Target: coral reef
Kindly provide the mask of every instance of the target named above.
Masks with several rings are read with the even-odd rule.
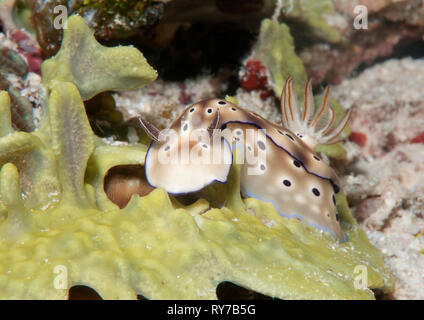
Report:
[[[268,19],[264,19],[261,25],[260,33],[258,42],[258,46],[254,52],[267,68],[271,75],[270,81],[276,95],[279,96],[283,90],[283,86],[285,81],[289,76],[293,77],[295,85],[295,89],[299,97],[303,97],[304,85],[307,81],[305,70],[302,62],[295,53],[294,44],[288,26]]]
[[[396,290],[392,296],[397,299],[424,299],[424,279],[423,275],[424,257],[423,253],[424,243],[423,197],[424,191],[424,163],[423,159],[424,144],[416,138],[422,134],[424,125],[424,96],[421,89],[424,84],[424,61],[406,58],[401,60],[391,60],[368,69],[356,77],[345,81],[334,89],[334,95],[348,107],[352,107],[354,111],[351,123],[351,127],[357,138],[347,144],[347,171],[344,178],[349,203],[354,206],[353,213],[365,230],[373,243],[385,254],[387,263],[393,271],[396,283]]]
[[[89,99],[102,91],[113,90],[118,91],[124,89],[129,89],[136,88],[151,82],[156,79],[157,75],[155,71],[147,64],[145,59],[141,53],[136,49],[131,47],[118,47],[108,48],[101,45],[95,40],[93,33],[84,23],[81,23],[81,18],[68,19],[66,23],[66,28],[72,29],[72,33],[65,33],[61,46],[61,50],[53,57],[42,64],[43,83],[48,86],[50,81],[68,81],[76,84],[83,100]],[[84,55],[84,59],[80,58]],[[116,78],[118,74],[120,78]]]
[[[342,0],[327,1],[327,5],[332,8],[331,12],[323,12],[320,22],[331,28],[319,37],[311,37],[305,30],[303,20],[305,16],[303,10],[296,10],[297,6],[304,9],[309,3],[322,1],[296,1],[293,7],[285,6],[288,17],[292,16],[292,10],[299,13],[293,17],[295,24],[300,30],[292,29],[296,34],[298,52],[305,65],[309,77],[315,78],[315,85],[325,81],[331,83],[340,83],[342,79],[348,75],[362,64],[369,64],[378,58],[390,56],[395,49],[403,47],[412,42],[420,40],[424,33],[424,8],[421,0],[384,0],[380,1],[366,0],[347,1]],[[357,20],[361,13],[366,15],[368,28],[364,29],[354,27],[355,18]],[[363,25],[366,21],[359,20]]]
[[[253,32],[258,33],[263,26],[263,19],[273,16],[273,20],[283,23],[289,27],[296,46],[296,52],[303,62],[309,78],[314,78],[314,87],[323,82],[338,83],[358,67],[364,64],[369,64],[377,59],[391,55],[393,51],[404,47],[413,42],[419,41],[424,33],[424,12],[421,0],[383,0],[379,1],[371,0],[313,0],[245,1],[236,2],[238,6],[229,4],[223,5],[224,1],[197,1],[175,0],[165,6],[165,11],[163,19],[159,24],[165,26],[157,29],[159,33],[166,34],[168,29],[184,24],[202,22],[208,24],[224,21]],[[354,27],[354,23],[363,11],[365,7],[367,11],[367,29],[359,29]],[[279,38],[285,43],[288,36]],[[171,43],[167,40],[165,47]],[[256,6],[255,10],[248,9]],[[160,34],[155,37],[160,38]]]
[[[146,84],[157,76],[134,48],[101,48],[79,16],[69,17],[63,45],[57,56],[42,64],[43,81],[48,93],[38,129],[31,133],[13,130],[10,123],[10,103],[7,92],[0,95],[1,132],[0,145],[0,211],[2,218],[0,225],[0,296],[7,299],[28,298],[67,298],[69,287],[81,285],[92,287],[103,299],[136,299],[138,294],[150,299],[215,299],[218,284],[228,281],[272,297],[287,299],[373,299],[375,289],[389,294],[393,289],[393,281],[378,250],[372,246],[352,216],[342,191],[336,196],[343,229],[349,236],[349,242],[339,244],[331,237],[296,220],[283,219],[270,205],[251,198],[241,199],[239,187],[239,166],[233,167],[227,184],[213,187],[209,194],[226,194],[226,205],[220,208],[213,208],[208,200],[200,199],[190,205],[184,205],[159,188],[142,197],[135,194],[122,210],[110,200],[104,190],[104,178],[111,169],[120,166],[143,166],[147,145],[136,143],[111,146],[93,134],[86,116],[83,100],[110,88],[122,90]],[[368,272],[368,287],[355,288],[356,266],[364,266]],[[129,54],[125,67],[115,69],[110,59],[117,51]],[[74,61],[72,52],[82,44],[100,54],[95,61],[89,51]],[[99,69],[116,70],[101,84],[89,82],[99,78]],[[84,75],[75,69],[76,62],[84,71]],[[127,81],[126,75],[130,75],[132,82]]]
[[[31,101],[26,96],[21,94],[21,90],[23,86],[23,78],[27,76],[29,70],[25,57],[21,55],[20,47],[14,47],[14,43],[7,39],[3,35],[0,39],[0,89],[8,92],[12,101],[12,125],[17,129],[27,131],[31,131],[35,128],[33,118]]]
[[[230,187],[232,203],[225,208],[208,210],[208,203],[202,200],[189,207],[177,209],[173,207],[166,193],[158,189],[142,199],[135,195],[126,208],[120,211],[104,196],[94,196],[103,192],[102,178],[110,167],[131,163],[131,153],[134,163],[142,164],[145,147],[114,147],[98,144],[90,156],[94,146],[81,101],[77,104],[78,92],[71,83],[59,83],[52,91],[49,101],[51,143],[55,154],[61,189],[60,201],[50,209],[41,211],[25,209],[26,201],[21,200],[18,170],[10,162],[1,168],[1,198],[7,211],[7,218],[1,225],[2,251],[1,295],[5,298],[66,298],[69,286],[80,284],[91,286],[105,299],[135,298],[138,293],[150,298],[214,298],[217,284],[224,280],[229,280],[251,289],[276,297],[290,298],[369,298],[373,296],[371,291],[353,289],[354,267],[359,264],[369,266],[369,282],[371,287],[390,291],[390,277],[382,267],[381,255],[370,246],[361,230],[357,228],[345,206],[343,218],[350,227],[349,233],[351,240],[347,245],[334,247],[334,241],[299,223],[281,218],[270,206],[251,199],[242,204],[235,176]],[[54,268],[59,265],[67,267],[69,279],[66,289],[54,289]],[[63,135],[61,129],[64,120],[78,130],[72,135]],[[85,163],[89,157],[87,174],[93,178],[92,187],[83,182]],[[245,205],[254,215],[245,211]],[[165,261],[173,262],[168,267]]]
[[[1,0],[0,9],[0,207],[0,297],[5,298],[76,298],[89,286],[96,298],[212,298],[226,297],[271,298],[373,298],[376,291],[378,298],[415,299],[424,297],[423,260],[423,141],[423,61],[409,58],[381,63],[383,58],[408,55],[422,57],[424,5],[422,0],[266,0],[244,1],[198,0],[146,1],[88,0]],[[312,78],[316,107],[322,104],[325,83],[333,84],[331,104],[338,122],[348,109],[353,112],[352,122],[343,132],[344,141],[328,146],[319,144],[314,151],[342,177],[344,195],[337,196],[337,204],[342,216],[342,227],[351,241],[338,245],[329,237],[297,221],[282,219],[270,205],[248,198],[240,198],[238,166],[232,169],[228,186],[213,185],[193,194],[177,197],[148,185],[144,172],[144,158],[151,139],[141,130],[133,128],[128,120],[140,114],[159,128],[165,128],[190,104],[209,98],[223,98],[280,125],[279,99],[285,80],[292,75],[297,96],[302,104],[306,79]],[[369,272],[369,289],[357,290],[353,287],[356,265],[366,265]],[[53,27],[56,5],[65,5],[69,18],[66,31]],[[359,7],[368,11],[368,29],[354,29]],[[57,267],[67,270],[67,281],[56,290]],[[346,199],[352,208],[354,219],[348,209]]]
[[[95,31],[97,37],[104,40],[123,39],[135,34],[139,28],[152,26],[159,21],[163,14],[163,1],[113,0],[88,1],[84,0],[71,1],[63,0],[45,1],[41,0],[22,0],[26,7],[20,9],[21,11],[28,7],[31,11],[31,18],[34,25],[38,41],[45,57],[51,57],[58,51],[62,37],[62,29],[54,27],[54,21],[60,12],[54,9],[60,5],[67,9],[67,15],[78,14],[85,18],[88,23]]]
[[[222,23],[256,34],[264,27],[263,19],[272,17],[275,22],[283,23],[289,27],[296,47],[296,53],[303,61],[308,77],[314,79],[313,85],[317,86],[324,81],[330,83],[338,83],[358,67],[364,64],[369,64],[379,58],[389,56],[394,51],[420,39],[424,33],[424,11],[421,0],[357,0],[353,1],[341,0],[283,0],[239,1],[231,3],[225,1],[201,0],[194,1],[180,0],[137,1],[133,0],[118,1],[114,0],[88,1],[79,0],[75,1],[59,0],[45,2],[40,0],[22,0],[17,2],[14,18],[17,25],[28,25],[27,18],[30,14],[36,35],[44,56],[49,57],[56,53],[61,42],[62,30],[53,27],[53,21],[57,15],[54,11],[55,6],[62,5],[67,8],[68,15],[79,13],[95,31],[96,38],[103,41],[115,41],[133,37],[137,43],[160,51],[166,50],[182,59],[191,52],[185,47],[173,46],[173,40],[178,34],[178,30],[195,26],[193,30]],[[361,22],[364,26],[366,21],[358,19],[362,13],[366,15],[367,29],[355,28],[354,22]],[[283,46],[289,39],[285,35],[282,39]],[[194,57],[203,56],[200,50]],[[243,43],[239,43],[236,48],[241,47]],[[203,50],[206,55],[210,50]]]
[[[307,74],[302,61],[296,54],[293,39],[290,33],[289,27],[283,23],[268,19],[263,19],[261,26],[258,41],[256,45],[248,57],[245,61],[240,73],[240,82],[241,88],[250,91],[254,90],[260,92],[261,105],[266,105],[265,101],[269,94],[269,90],[272,90],[276,96],[280,96],[283,91],[283,85],[288,78],[292,76],[297,97],[303,104],[304,91],[304,87],[307,80]],[[330,145],[319,145],[316,150],[325,154],[330,157],[338,159],[343,159],[346,153],[341,143]],[[336,100],[331,99],[330,102],[336,112],[335,118],[338,122],[344,115],[345,111]],[[321,105],[324,97],[321,95],[315,98],[316,101],[315,106]],[[350,130],[348,126],[344,129],[344,137],[349,136]],[[250,101],[250,105],[246,108],[251,108],[257,104]]]

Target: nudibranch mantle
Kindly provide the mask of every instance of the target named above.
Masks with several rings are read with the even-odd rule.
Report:
[[[195,192],[216,181],[225,183],[233,161],[231,152],[235,148],[241,148],[244,161],[241,168],[240,186],[242,192],[248,196],[267,202],[271,202],[280,215],[288,218],[296,217],[317,228],[328,232],[341,241],[347,239],[340,225],[334,194],[339,191],[340,182],[333,169],[320,159],[313,149],[318,142],[333,142],[346,125],[350,112],[334,127],[334,112],[328,102],[328,88],[325,93],[323,106],[314,111],[310,82],[306,87],[304,111],[299,108],[294,94],[292,80],[288,79],[284,88],[281,100],[282,126],[269,121],[250,111],[224,100],[216,99],[203,100],[187,107],[183,113],[175,120],[167,130],[159,132],[140,118],[140,123],[153,138],[145,159],[146,178],[153,187],[161,187],[171,194],[178,194]],[[249,155],[257,161],[247,161]]]

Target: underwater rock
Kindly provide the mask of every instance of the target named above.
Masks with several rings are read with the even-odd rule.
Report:
[[[5,90],[9,93],[12,105],[11,115],[12,113],[12,123],[14,127],[19,130],[30,131],[34,130],[35,126],[33,120],[33,107],[31,103],[26,97],[21,95],[21,91],[24,87],[24,82],[23,78],[27,76],[28,72],[28,67],[24,58],[16,51],[9,47],[13,47],[13,42],[5,38],[0,41],[0,90]],[[0,36],[4,36],[1,33]]]
[[[187,105],[200,100],[215,97],[222,94],[222,90],[219,84],[219,79],[207,75],[187,79],[182,82],[176,82],[166,81],[159,79],[148,85],[140,89],[114,93],[113,97],[116,103],[117,108],[123,115],[125,120],[141,115],[160,129],[166,128],[178,115]]]
[[[176,21],[189,23],[202,21],[208,23],[222,22],[222,21],[234,23],[250,29],[260,23],[260,20],[271,15],[275,4],[275,0],[235,0],[231,1],[219,0],[171,0],[166,6],[164,14],[163,21]]]
[[[25,58],[27,66],[25,67],[30,72],[34,72],[40,75],[41,57],[41,52],[36,40],[34,38],[31,33],[33,29],[30,22],[28,9],[22,6],[23,2],[12,0],[5,0],[0,3],[0,18],[3,33],[7,36],[8,40],[14,43],[13,50],[17,52]]]
[[[290,29],[296,48],[296,53],[302,60],[306,69],[308,78],[314,78],[313,86],[323,83],[338,83],[360,65],[372,63],[376,58],[389,56],[395,49],[420,40],[424,32],[424,11],[420,0],[383,0],[379,1],[369,0],[356,1],[338,0],[297,0],[231,1],[190,1],[184,0],[162,1],[137,1],[133,0],[121,1],[78,1],[58,0],[45,2],[40,0],[26,0],[25,2],[32,11],[32,19],[37,37],[45,57],[50,57],[58,51],[63,31],[53,27],[54,7],[60,4],[68,7],[68,15],[79,13],[95,31],[95,36],[101,41],[117,41],[133,36],[146,46],[159,51],[169,47],[177,33],[178,27],[199,24],[210,26],[216,25],[217,21],[227,23],[254,34],[260,31],[262,20],[273,16],[274,21],[286,24]],[[359,14],[355,7],[360,5],[368,8],[368,29],[355,29],[353,23]],[[189,49],[185,51],[180,48],[181,55],[190,55]],[[191,34],[195,34],[198,28],[194,28]],[[185,45],[190,47],[190,40]],[[198,56],[192,52],[193,58]]]
[[[67,8],[68,16],[75,14],[81,15],[93,29],[97,38],[103,40],[111,40],[124,39],[134,35],[141,27],[151,27],[159,21],[163,14],[163,3],[167,1],[143,1],[133,0],[119,1],[111,0],[91,1],[79,0],[75,1],[61,0],[48,1],[40,0],[24,0],[27,7],[31,9],[31,18],[34,25],[38,41],[45,57],[51,57],[58,51],[62,38],[62,30],[54,27],[54,20],[59,13],[54,11],[56,6],[61,5]]]
[[[342,79],[361,64],[369,64],[379,57],[387,57],[396,49],[404,47],[413,42],[420,41],[424,32],[424,9],[420,0],[388,0],[376,1],[372,0],[352,1],[343,0],[327,1],[328,10],[323,12],[320,18],[321,24],[326,26],[324,33],[319,36],[314,35],[316,27],[304,21],[308,19],[308,15],[298,8],[309,6],[313,8],[313,3],[324,3],[324,1],[294,1],[293,6],[287,5],[288,1],[283,1],[286,5],[283,10],[282,19],[287,19],[297,46],[299,55],[303,61],[309,77],[314,79],[316,85],[324,81],[331,83],[340,83]],[[364,7],[368,10],[368,29],[355,29],[354,22]],[[292,13],[294,10],[298,15]]]
[[[424,61],[406,58],[401,60],[393,59],[369,68],[356,77],[345,81],[333,89],[334,96],[346,106],[353,108],[351,127],[353,131],[366,135],[366,143],[361,147],[352,142],[346,144],[349,173],[343,179],[347,196],[354,207],[353,212],[364,228],[373,244],[380,248],[386,257],[387,264],[394,272],[396,283],[395,299],[424,299],[424,276],[422,271],[424,266],[424,256],[421,251],[424,246],[424,198],[424,143],[414,143],[413,139],[421,133],[424,126],[424,95],[422,89],[424,82],[422,75],[424,71]]]

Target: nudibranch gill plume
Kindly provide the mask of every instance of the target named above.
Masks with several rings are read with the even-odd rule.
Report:
[[[151,186],[164,188],[169,194],[181,194],[195,192],[216,181],[225,183],[233,161],[233,150],[239,148],[242,154],[240,184],[240,188],[243,194],[272,204],[281,216],[288,218],[298,218],[310,225],[330,233],[339,241],[345,241],[346,237],[340,225],[334,195],[340,191],[340,182],[334,170],[317,156],[314,150],[317,144],[335,143],[350,117],[350,109],[339,122],[335,124],[335,113],[329,102],[329,87],[325,90],[322,106],[315,111],[310,80],[306,86],[304,106],[300,107],[293,89],[293,81],[289,77],[284,87],[281,98],[281,109],[282,125],[275,124],[250,111],[224,100],[216,99],[204,100],[188,106],[180,116],[165,131],[160,131],[139,116],[138,122],[153,139],[146,155],[145,164],[146,178]]]

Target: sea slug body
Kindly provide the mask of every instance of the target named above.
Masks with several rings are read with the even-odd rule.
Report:
[[[216,181],[225,183],[233,161],[232,150],[238,147],[243,155],[240,182],[241,191],[246,195],[272,204],[281,216],[288,218],[296,217],[317,228],[328,232],[340,241],[347,239],[340,225],[334,195],[340,191],[340,182],[333,169],[320,159],[313,150],[318,143],[333,143],[342,131],[350,115],[349,111],[336,125],[334,111],[328,103],[329,88],[325,91],[323,105],[315,111],[310,82],[306,85],[303,111],[298,105],[294,92],[292,79],[288,79],[283,90],[281,101],[282,126],[273,123],[250,111],[224,100],[216,99],[203,100],[187,107],[183,113],[175,120],[167,130],[161,132],[139,117],[140,124],[153,139],[146,156],[145,163],[146,178],[153,187],[161,187],[171,194],[195,192]]]

